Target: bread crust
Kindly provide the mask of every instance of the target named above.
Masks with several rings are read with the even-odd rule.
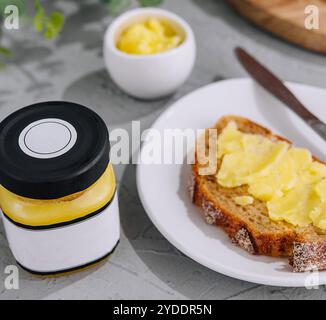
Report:
[[[326,269],[326,236],[322,235],[316,240],[310,240],[306,233],[310,233],[313,227],[305,228],[296,228],[280,221],[280,225],[287,225],[282,231],[262,231],[257,229],[254,224],[233,212],[216,197],[210,191],[205,184],[210,177],[199,175],[200,165],[196,154],[196,162],[192,167],[192,171],[188,186],[193,203],[202,209],[201,211],[207,223],[221,227],[235,244],[250,253],[256,255],[263,255],[275,257],[289,257],[289,263],[292,267],[294,272],[303,272],[311,270],[321,270]],[[280,140],[292,143],[285,138],[272,134],[271,131],[245,118],[234,116],[227,116],[219,120],[215,127],[219,134],[229,121],[235,121],[241,131],[260,134],[265,136],[273,140]]]

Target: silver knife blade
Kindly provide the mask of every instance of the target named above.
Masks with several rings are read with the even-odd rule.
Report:
[[[326,124],[318,120],[310,120],[312,121],[308,121],[309,125],[326,141]]]
[[[243,49],[241,48],[236,48],[235,51],[237,57],[240,62],[248,72],[253,78],[255,80],[268,91],[281,101],[298,115],[317,133],[326,141],[326,126],[324,122],[323,122],[307,109],[299,100],[284,84],[284,83],[269,70]]]

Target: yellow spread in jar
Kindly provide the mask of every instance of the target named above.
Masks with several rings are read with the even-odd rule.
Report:
[[[178,34],[168,21],[155,18],[150,18],[143,22],[136,23],[124,30],[117,42],[117,48],[125,53],[139,55],[148,55],[155,54],[167,51],[177,47],[183,42],[182,35]]]
[[[84,217],[99,210],[109,203],[114,195],[116,186],[114,173],[112,165],[110,164],[103,175],[91,186],[87,189],[83,191],[63,198],[52,200],[38,200],[22,197],[15,194],[0,186],[0,202],[2,211],[11,219],[16,222],[25,225],[37,227],[38,226],[47,226],[70,221]]]
[[[230,122],[220,135],[218,139],[218,146],[217,157],[222,160],[221,165],[216,177],[219,184],[228,188],[232,188],[247,185],[249,194],[259,200],[266,202],[270,218],[275,221],[286,221],[297,226],[307,226],[311,224],[320,228],[326,230],[326,165],[313,160],[311,153],[305,149],[292,147],[289,143],[282,141],[275,141],[259,135],[244,133],[239,130],[234,122]]]

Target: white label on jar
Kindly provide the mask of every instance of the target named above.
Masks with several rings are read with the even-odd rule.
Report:
[[[75,144],[77,140],[77,130],[69,123],[61,119],[49,118],[37,121],[30,124],[22,131],[19,137],[19,146],[24,153],[32,157],[42,159],[48,159],[57,157],[62,155],[69,151]]]

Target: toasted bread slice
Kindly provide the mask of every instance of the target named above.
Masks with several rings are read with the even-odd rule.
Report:
[[[313,226],[303,227],[297,227],[285,222],[278,222],[274,221],[269,218],[267,206],[263,201],[255,200],[252,205],[243,206],[236,204],[234,197],[250,195],[247,186],[243,186],[235,188],[224,188],[217,183],[215,175],[199,175],[200,166],[197,160],[193,166],[191,180],[189,186],[191,196],[194,203],[201,208],[206,221],[210,224],[215,224],[221,227],[229,236],[233,242],[247,251],[252,254],[279,257],[288,257],[294,272],[302,272],[310,270],[319,270],[326,269],[326,231],[317,228]],[[267,129],[245,118],[234,116],[225,116],[215,126],[218,134],[223,130],[230,121],[234,121],[242,132],[262,135],[273,140],[287,140],[281,137],[275,135]],[[220,163],[217,164],[217,173],[219,169]],[[208,143],[206,143],[206,151],[208,148]]]

